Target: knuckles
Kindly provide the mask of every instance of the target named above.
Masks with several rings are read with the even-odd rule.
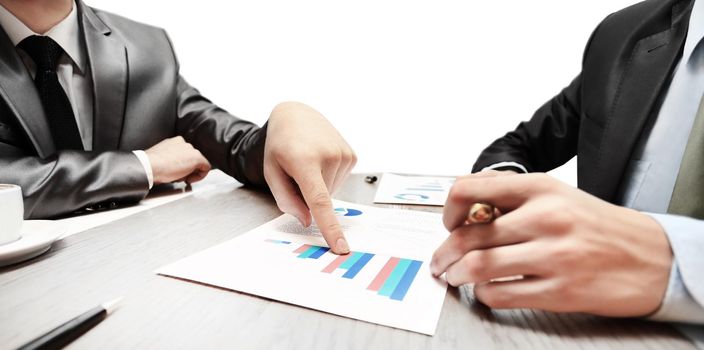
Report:
[[[543,236],[565,236],[572,232],[578,224],[578,215],[573,203],[570,203],[565,197],[551,195],[545,196],[531,203],[529,208],[522,212],[523,224],[527,227],[532,227],[534,231],[541,232]]]
[[[523,194],[527,196],[530,194],[543,194],[552,193],[558,188],[560,183],[556,180],[550,176],[545,173],[530,173],[521,175],[522,178],[528,182],[531,185],[525,189],[527,193]]]
[[[354,166],[357,162],[357,155],[349,149],[344,149],[336,147],[305,147],[298,145],[283,144],[270,149],[272,157],[277,163],[281,164],[283,168],[293,170],[299,168],[303,165],[308,166],[319,166],[324,169],[327,166]]]
[[[310,205],[316,208],[321,209],[328,209],[332,210],[332,205],[330,197],[328,193],[324,192],[318,192],[313,195],[309,204]]]
[[[472,251],[464,255],[456,264],[456,266],[451,266],[446,277],[449,284],[456,287],[468,283],[476,283],[484,281],[488,267],[485,252],[481,251]]]
[[[451,205],[462,205],[466,200],[466,182],[456,182],[449,190],[447,202]]]
[[[448,194],[448,203],[460,205],[470,199],[474,201],[481,201],[481,198],[470,198],[477,188],[485,188],[491,185],[497,181],[497,177],[493,176],[475,176],[470,175],[455,179],[455,183],[451,188]]]
[[[462,276],[458,275],[455,271],[451,269],[446,272],[446,277],[447,283],[454,287],[458,287],[466,283],[463,279]]]
[[[357,161],[357,156],[354,151],[348,148],[347,149],[342,151],[342,155],[341,162],[346,164],[350,166],[350,167],[354,167],[356,165]]]
[[[548,205],[544,210],[543,215],[541,214],[542,224],[549,228],[548,232],[552,232],[556,234],[564,235],[572,231],[576,222],[576,217],[570,205],[562,198],[553,199],[552,205]]]
[[[340,150],[330,149],[325,149],[320,151],[320,152],[317,156],[323,164],[339,164],[343,159],[343,154]]]
[[[573,283],[568,282],[567,279],[557,279],[549,289],[545,291],[546,296],[551,296],[554,300],[560,300],[560,304],[567,306],[576,305],[582,300],[582,296],[579,294],[578,287]],[[574,311],[568,309],[564,311]]]
[[[578,242],[568,241],[565,241],[555,244],[551,247],[546,256],[548,260],[554,263],[550,265],[554,272],[565,271],[568,273],[578,268],[590,259],[590,254],[588,254],[583,250]]]
[[[504,309],[514,307],[515,301],[514,303],[515,297],[501,289],[497,288],[492,288],[489,283],[484,285],[477,285],[474,290],[477,298],[484,304],[491,308],[498,309]]]
[[[462,263],[467,274],[468,281],[473,282],[481,282],[485,279],[486,273],[489,267],[487,259],[486,252],[482,251],[472,251],[467,253],[463,259],[462,258]]]
[[[272,151],[274,158],[283,164],[291,166],[294,166],[298,164],[312,165],[320,162],[321,158],[320,153],[314,150],[308,149],[304,147],[299,147],[287,145],[282,145],[282,147],[275,147]]]

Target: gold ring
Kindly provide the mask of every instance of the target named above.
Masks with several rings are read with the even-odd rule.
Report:
[[[470,208],[468,212],[467,221],[469,223],[483,224],[492,222],[496,216],[496,212],[495,207],[489,204],[483,203],[474,203]]]

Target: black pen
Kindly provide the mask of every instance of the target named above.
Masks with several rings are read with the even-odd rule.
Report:
[[[117,305],[122,299],[121,297],[102,304],[76,317],[39,337],[19,348],[19,350],[50,349],[59,349],[64,347],[99,323],[115,310]]]

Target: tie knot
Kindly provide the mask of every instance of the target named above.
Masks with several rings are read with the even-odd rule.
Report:
[[[24,39],[19,43],[18,47],[24,50],[33,60],[37,66],[37,71],[54,71],[57,65],[59,57],[64,52],[60,45],[48,36],[40,36],[34,35]]]

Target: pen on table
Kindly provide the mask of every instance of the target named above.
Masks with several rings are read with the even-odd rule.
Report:
[[[57,349],[62,348],[67,345],[103,320],[116,309],[117,305],[122,299],[121,297],[102,304],[76,317],[35,339],[19,348],[18,350],[43,349]]]

